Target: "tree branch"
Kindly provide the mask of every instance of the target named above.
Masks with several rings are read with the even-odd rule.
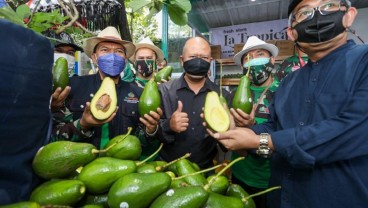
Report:
[[[56,32],[58,34],[62,32],[67,28],[72,26],[75,23],[84,31],[91,34],[96,35],[97,35],[96,33],[89,30],[82,25],[77,21],[79,17],[79,13],[74,3],[74,0],[70,0],[69,8],[72,8],[73,10],[74,16],[71,12],[64,3],[66,3],[62,0],[58,0],[58,2],[61,7],[67,14],[71,19],[71,21],[66,25],[60,27]]]

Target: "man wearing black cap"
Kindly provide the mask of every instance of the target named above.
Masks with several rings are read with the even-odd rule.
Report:
[[[308,55],[309,61],[305,66],[287,76],[280,85],[270,106],[271,119],[267,123],[254,126],[250,128],[236,128],[224,133],[217,133],[209,132],[212,136],[222,142],[227,149],[236,150],[240,149],[255,150],[261,156],[271,158],[271,173],[270,186],[282,186],[281,190],[272,192],[268,195],[270,206],[276,208],[363,207],[367,207],[368,201],[368,142],[366,130],[368,129],[368,45],[357,45],[351,40],[347,40],[349,28],[353,23],[357,13],[348,0],[293,0],[289,7],[289,23],[288,34],[290,39],[296,42],[297,46]]]
[[[83,49],[76,44],[72,37],[68,34],[64,32],[57,34],[55,32],[49,31],[46,35],[54,46],[54,51],[57,53],[62,53],[74,56],[75,52],[78,51],[83,51]]]
[[[69,74],[73,74],[74,72],[75,60],[75,52],[78,51],[83,51],[83,49],[77,45],[75,43],[72,37],[68,34],[64,32],[58,34],[53,31],[47,31],[45,34],[53,45],[54,45],[54,61],[55,63],[58,58],[63,57],[67,60],[68,64],[68,68]],[[52,96],[51,109],[53,112],[58,110],[64,105],[64,101],[68,95],[70,91],[70,87],[68,86],[64,89],[58,88],[53,92]]]

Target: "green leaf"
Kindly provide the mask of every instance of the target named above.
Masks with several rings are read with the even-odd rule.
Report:
[[[4,5],[0,10],[0,19],[4,18],[10,21],[19,25],[25,26],[23,19],[19,18],[15,11],[9,6],[8,5],[6,6]]]
[[[46,22],[50,22],[52,18],[51,17],[49,13],[42,12],[38,12],[34,14],[32,21],[33,23],[33,21],[39,23]]]
[[[180,26],[182,26],[186,25],[188,21],[188,17],[186,12],[184,12],[181,8],[176,6],[176,4],[173,4],[168,6],[168,13],[171,20],[176,24]]]
[[[149,13],[146,18],[147,19],[149,20],[150,19],[159,12],[156,8],[157,7],[152,7],[149,12]]]
[[[47,30],[49,28],[45,27],[42,23],[38,23],[37,22],[33,23],[29,25],[32,30],[38,32],[42,33],[43,32]]]
[[[154,0],[154,7],[159,13],[162,9],[163,3],[159,0]]]
[[[170,4],[175,5],[180,8],[185,12],[188,13],[190,12],[192,7],[190,1],[188,0],[171,0],[170,3]]]
[[[18,16],[22,19],[28,18],[29,17],[31,13],[29,7],[25,4],[20,5],[18,8],[17,6],[16,12],[17,16]]]
[[[151,3],[151,0],[135,0],[131,1],[128,5],[128,7],[132,9],[132,12],[135,12],[148,5]]]

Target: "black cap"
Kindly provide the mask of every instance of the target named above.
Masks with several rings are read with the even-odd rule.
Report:
[[[45,31],[45,36],[48,37],[51,42],[55,47],[60,46],[67,45],[72,47],[76,50],[79,51],[83,51],[83,49],[77,45],[76,45],[74,41],[70,35],[64,32],[57,34],[53,31],[47,31],[46,33]]]
[[[288,16],[291,14],[294,9],[299,3],[303,1],[304,0],[291,0],[291,1],[288,8]]]

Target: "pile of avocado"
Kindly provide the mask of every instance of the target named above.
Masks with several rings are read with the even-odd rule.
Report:
[[[222,174],[226,169],[217,174],[206,177],[198,165],[186,159],[190,154],[169,163],[162,161],[137,161],[141,153],[139,139],[131,134],[117,136],[109,142],[104,150],[97,150],[92,144],[67,141],[58,141],[46,145],[39,150],[33,160],[33,168],[36,174],[45,179],[45,182],[34,189],[28,201],[7,205],[3,207],[40,207],[44,206],[53,207],[131,207],[143,208],[148,207],[156,208],[171,207],[255,207],[252,198],[247,198],[248,194],[238,185],[231,184],[229,178]],[[153,154],[157,154],[162,146]],[[222,165],[227,168],[231,166]]]
[[[161,161],[148,161],[159,152],[163,144],[154,154],[143,161],[138,161],[142,152],[140,140],[136,136],[130,135],[131,127],[129,131],[126,135],[120,135],[110,140],[103,150],[98,150],[93,144],[68,141],[59,141],[48,144],[39,149],[32,162],[34,172],[46,181],[34,189],[28,201],[2,206],[7,208],[32,207],[80,207],[143,208],[147,207],[158,208],[174,207],[193,208],[199,207],[214,208],[220,207],[233,208],[254,208],[255,204],[252,199],[241,186],[231,183],[231,179],[223,173],[234,163],[245,158],[239,158],[228,164],[222,164],[221,170],[206,178],[204,173],[220,167],[215,167],[202,171],[197,164],[186,159],[190,153],[174,161],[169,162]],[[204,109],[204,119],[212,131],[222,132],[230,129],[230,119],[229,110],[223,97],[215,92],[207,93]],[[105,78],[99,90],[92,99],[91,109],[96,108],[92,112],[96,118],[105,119],[111,115],[112,109],[116,109],[116,94],[113,80]],[[140,100],[139,110],[141,115],[156,110],[160,103],[157,83],[152,79],[146,86]],[[250,101],[246,99],[238,99],[246,102]],[[248,88],[248,81],[243,85]]]

